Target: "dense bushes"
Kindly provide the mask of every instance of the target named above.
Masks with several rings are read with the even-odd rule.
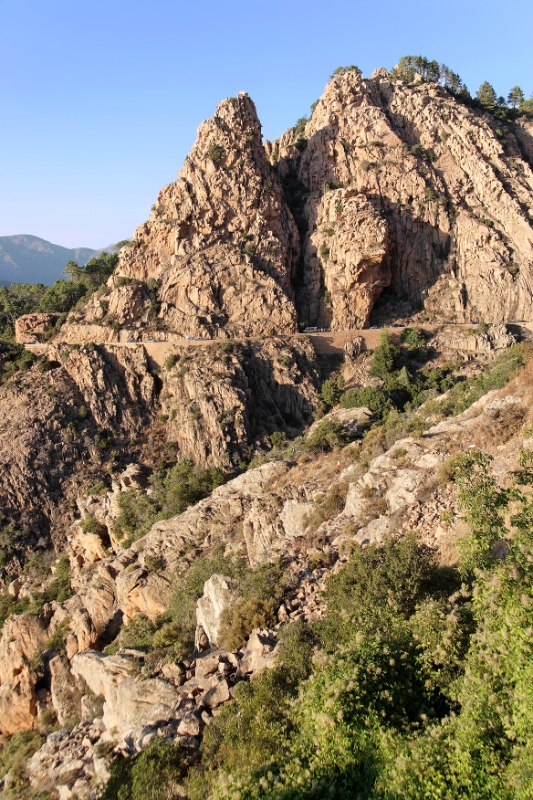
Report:
[[[464,456],[455,473],[465,514],[472,527],[472,536],[461,560],[462,586],[458,572],[439,570],[430,553],[418,544],[414,535],[378,548],[357,549],[346,567],[328,583],[326,619],[311,632],[300,629],[292,644],[291,659],[279,656],[285,667],[263,672],[255,681],[242,687],[204,734],[201,763],[189,775],[189,796],[243,800],[348,798],[428,800],[454,800],[459,797],[475,800],[531,800],[533,717],[532,689],[533,683],[533,541],[529,487],[533,484],[532,455],[527,453],[510,489],[499,489],[491,478],[488,458],[475,453]],[[495,557],[494,542],[508,540],[507,558]],[[509,541],[509,509],[516,534]]]
[[[235,576],[234,583],[235,591],[240,595],[236,602],[223,612],[221,623],[221,644],[228,649],[233,650],[243,645],[254,628],[273,627],[277,622],[277,613],[285,585],[285,571],[280,561],[262,565],[254,572],[241,567],[240,575]]]
[[[446,397],[442,400],[429,400],[424,407],[424,414],[428,415],[436,413],[446,416],[452,416],[462,412],[488,392],[494,390],[502,388],[524,364],[531,347],[527,344],[517,344],[500,354],[488,369],[467,381],[457,382],[452,385]]]
[[[383,331],[380,344],[374,352],[370,370],[371,375],[380,378],[383,382],[382,388],[366,387],[346,390],[340,397],[340,405],[344,408],[366,406],[382,421],[398,411],[410,410],[425,402],[424,416],[434,413],[450,415],[462,412],[489,390],[503,387],[517,370],[524,365],[529,346],[522,344],[516,345],[499,355],[490,367],[479,375],[468,380],[454,374],[452,364],[431,369],[423,364],[427,357],[424,333],[418,329],[410,328],[402,332],[402,347],[395,344],[389,331]],[[446,399],[440,401],[431,399],[432,394],[448,392]]]
[[[312,451],[330,451],[337,447],[346,445],[350,441],[350,437],[344,426],[336,420],[330,419],[324,419],[316,425],[316,426],[307,436],[305,442],[305,448]]]
[[[393,408],[392,402],[384,391],[376,387],[369,386],[357,389],[353,388],[348,390],[341,396],[340,403],[341,407],[348,409],[360,407],[368,407],[378,419],[384,419]]]
[[[282,630],[277,667],[271,670],[264,670],[252,683],[241,683],[237,689],[235,702],[224,705],[220,714],[205,731],[202,746],[202,758],[199,766],[192,770],[188,782],[189,800],[203,800],[211,795],[209,790],[219,777],[222,770],[226,771],[241,770],[244,764],[259,770],[262,776],[272,761],[282,758],[293,726],[291,709],[289,703],[296,693],[299,685],[310,674],[314,637],[309,627],[299,621]]]
[[[100,796],[101,800],[177,800],[183,796],[181,785],[187,764],[187,755],[181,745],[155,739],[146,750],[134,758],[122,759],[114,763],[111,768],[111,776],[104,791]]]
[[[3,382],[7,382],[16,372],[20,370],[24,371],[30,368],[35,361],[35,355],[29,351],[24,349],[22,345],[0,341],[1,376]],[[3,335],[0,330],[0,337]]]
[[[0,755],[0,779],[4,778],[9,771],[9,797],[15,799],[20,798],[37,799],[37,792],[33,793],[30,787],[26,770],[26,761],[41,747],[45,738],[36,731],[25,730],[15,734],[6,740]],[[38,797],[46,800],[47,796],[39,793]]]

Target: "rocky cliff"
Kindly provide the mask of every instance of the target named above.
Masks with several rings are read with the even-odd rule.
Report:
[[[443,565],[455,562],[457,541],[467,530],[457,500],[457,494],[446,467],[452,455],[474,444],[493,454],[495,471],[504,474],[515,465],[519,448],[530,447],[531,399],[530,370],[503,391],[492,391],[456,418],[442,420],[422,433],[402,435],[402,429],[366,439],[366,443],[315,455],[304,450],[296,460],[274,460],[242,474],[178,516],[154,524],[148,534],[126,549],[114,541],[115,553],[94,547],[94,536],[75,521],[69,533],[74,596],[63,602],[49,602],[40,618],[26,613],[7,620],[0,645],[0,704],[4,734],[42,725],[43,712],[54,712],[63,728],[52,734],[27,765],[33,786],[42,788],[50,780],[83,799],[108,775],[104,753],[135,753],[144,750],[155,737],[178,741],[194,749],[219,706],[232,698],[236,684],[275,662],[277,630],[289,621],[319,619],[324,611],[322,592],[326,574],[340,570],[353,547],[383,542],[383,537],[403,535],[416,526],[423,543],[439,552]],[[198,621],[196,658],[178,662],[126,648],[107,655],[100,651],[124,624],[141,616],[157,624],[171,604],[177,576],[185,575],[199,557],[209,555],[222,543],[228,553],[242,553],[254,568],[281,555],[291,576],[276,607],[276,624],[268,630],[256,630],[244,649],[217,648],[221,614],[236,598],[223,575],[207,581],[197,612]],[[143,486],[131,468],[115,482],[113,491],[78,504],[83,516],[94,515],[111,529],[118,510],[115,497],[130,486],[142,494]],[[324,498],[337,498],[326,514]],[[36,652],[44,662],[44,672],[35,665]]]
[[[136,230],[132,246],[122,249],[119,266],[104,295],[94,296],[82,314],[74,315],[63,331],[64,339],[78,341],[198,335],[212,338],[296,332],[298,325],[321,325],[337,330],[366,327],[379,296],[395,302],[389,317],[400,316],[400,300],[407,301],[407,314],[422,308],[432,320],[467,322],[477,318],[495,322],[531,319],[533,288],[533,190],[531,122],[522,117],[512,126],[497,121],[489,114],[460,102],[435,83],[393,81],[383,68],[365,80],[355,68],[333,76],[305,126],[288,130],[277,142],[261,142],[261,128],[252,100],[243,93],[220,103],[214,116],[199,127],[197,139],[176,182],[162,189],[147,222]]]
[[[326,615],[325,583],[345,566],[351,553],[417,531],[419,543],[445,567],[457,563],[457,541],[469,531],[449,466],[457,454],[479,448],[492,455],[494,471],[502,483],[531,443],[531,368],[527,344],[514,347],[517,337],[530,338],[530,328],[500,324],[506,320],[531,319],[533,276],[531,123],[521,118],[512,127],[458,101],[437,84],[396,82],[382,69],[366,80],[353,68],[333,76],[307,122],[264,144],[253,102],[244,93],[220,103],[213,118],[203,124],[177,181],[162,190],[149,218],[122,252],[116,273],[54,333],[55,316],[31,314],[17,323],[20,342],[42,338],[31,356],[5,344],[0,395],[0,616],[0,735],[32,732],[35,755],[20,757],[24,791],[50,792],[52,798],[93,798],[108,778],[110,761],[142,752],[155,740],[180,743],[192,762],[197,756],[204,730],[257,672],[278,664],[287,623],[313,623]],[[391,331],[372,360],[380,331],[343,334],[378,318],[445,321],[421,330]],[[297,335],[305,324],[340,331],[322,339]],[[2,787],[13,798],[18,774],[12,763]],[[495,372],[472,378],[490,366],[498,350],[504,353]],[[499,324],[459,327],[474,318]],[[336,405],[343,390],[353,393],[341,409]]]

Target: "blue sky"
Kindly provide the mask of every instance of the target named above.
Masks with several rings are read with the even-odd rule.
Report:
[[[355,63],[368,75],[378,66],[392,67],[403,54],[420,54],[445,63],[458,72],[473,93],[484,79],[491,81],[499,95],[518,83],[529,96],[533,90],[532,0],[450,0],[446,3],[354,0],[317,1],[197,0],[0,0],[0,235],[31,233],[65,246],[99,247],[130,236],[136,226],[145,220],[161,186],[173,181],[195,137],[197,125],[213,113],[218,101],[243,89],[255,100],[266,138],[274,138],[305,113],[322,91],[330,73],[339,65]]]

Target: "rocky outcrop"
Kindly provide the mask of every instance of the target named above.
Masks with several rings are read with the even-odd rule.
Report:
[[[305,206],[305,214],[309,231],[304,241],[304,260],[303,285],[299,293],[299,307],[304,319],[332,330],[345,330],[366,328],[374,303],[391,280],[389,254],[391,246],[387,221],[364,195],[351,188],[332,190],[326,187],[310,193]]]
[[[230,608],[235,599],[235,594],[232,590],[231,579],[214,573],[204,585],[203,596],[198,600],[196,613],[197,625],[202,631],[197,636],[197,641],[203,633],[206,637],[209,643],[216,646],[219,642],[220,632],[223,612]]]
[[[527,161],[531,167],[533,164],[533,120],[526,117],[521,117],[516,120],[514,127],[514,131],[520,144],[521,149],[526,161]],[[520,165],[515,163],[515,168],[520,171]]]
[[[60,315],[57,314],[36,313],[21,316],[15,322],[15,339],[18,344],[34,343],[42,341],[44,335],[51,332]]]
[[[280,183],[266,156],[261,140],[261,129],[253,103],[245,93],[241,94],[220,103],[214,116],[199,127],[197,139],[176,182],[164,188],[160,193],[149,220],[135,231],[132,247],[121,250],[120,268],[110,282],[111,293],[103,300],[95,297],[89,304],[80,323],[98,323],[105,318],[131,330],[152,328],[189,335],[218,336],[255,336],[269,332],[294,332],[298,328],[293,300],[292,276],[299,251],[298,231],[284,202]],[[129,279],[133,285],[123,285]]]
[[[524,156],[531,142],[527,121],[501,131],[494,118],[459,103],[438,85],[419,83],[409,86],[391,80],[384,69],[366,81],[357,71],[347,71],[334,77],[328,84],[303,132],[307,141],[300,157],[293,144],[296,135],[287,133],[278,141],[267,145],[268,152],[278,157],[280,173],[290,176],[293,170],[309,194],[304,223],[308,228],[303,245],[304,283],[299,302],[309,322],[324,319],[324,307],[316,304],[317,254],[324,274],[322,286],[333,294],[331,287],[343,288],[336,277],[345,275],[350,242],[362,235],[371,258],[361,258],[365,268],[351,294],[350,308],[371,309],[372,303],[389,281],[396,297],[422,303],[435,319],[500,321],[531,318],[531,301],[533,289],[531,219],[533,212],[533,174]],[[385,217],[381,227],[369,226],[364,214],[345,225],[345,215],[352,216],[350,204],[363,202],[364,198]],[[332,327],[338,326],[334,314],[330,316]]]
[[[0,508],[8,552],[20,562],[28,548],[50,546],[50,537],[56,546],[61,543],[69,523],[73,521],[72,509],[61,505],[82,479],[84,471],[99,463],[111,442],[118,451],[134,436],[138,435],[151,417],[155,396],[155,380],[149,369],[144,351],[113,348],[105,351],[87,347],[75,348],[60,345],[49,348],[48,357],[0,389]]]
[[[94,787],[104,782],[109,776],[106,761],[113,751],[127,755],[143,751],[156,736],[177,742],[188,748],[197,748],[204,727],[210,724],[220,705],[230,700],[237,684],[275,665],[277,637],[274,630],[253,630],[243,651],[235,653],[219,650],[208,653],[182,665],[166,664],[155,678],[145,675],[145,657],[143,653],[131,650],[120,651],[111,657],[91,651],[75,656],[72,663],[72,675],[83,688],[88,686],[97,699],[93,704],[96,711],[69,731],[61,730],[49,735],[46,742],[28,762],[28,770],[32,784],[37,787],[49,784],[61,788],[65,796],[86,799]]]
[[[194,348],[173,347],[175,364],[164,371],[160,405],[166,421],[166,434],[169,440],[177,442],[183,455],[196,461],[211,466],[236,464],[247,457],[251,445],[261,441],[265,444],[270,433],[282,429],[294,437],[312,420],[312,413],[318,402],[319,375],[317,359],[311,343],[298,338],[271,338],[261,341]]]
[[[220,103],[214,116],[198,128],[198,137],[176,182],[162,189],[148,221],[137,229],[131,247],[123,248],[115,275],[89,302],[84,312],[73,313],[61,336],[70,342],[169,339],[187,335],[211,338],[296,332],[297,322],[340,330],[364,328],[383,290],[415,311],[422,304],[432,320],[469,322],[473,319],[495,322],[532,319],[533,286],[531,122],[522,117],[509,127],[478,109],[461,103],[439,85],[418,81],[411,86],[391,79],[386,70],[378,70],[367,80],[356,70],[346,70],[330,79],[304,130],[289,129],[277,142],[261,142],[260,125],[251,99],[243,93]]]
[[[472,329],[460,329],[456,327],[445,329],[432,339],[431,344],[437,351],[456,350],[466,353],[488,353],[496,350],[507,349],[517,342],[516,337],[502,324],[496,324],[483,331]]]
[[[0,713],[2,732],[8,735],[23,729],[33,728],[37,724],[38,707],[36,686],[38,678],[33,661],[35,654],[40,652],[47,638],[46,623],[34,616],[26,614],[11,617],[4,623],[0,645]]]
[[[70,485],[70,479],[83,460],[89,457],[89,443],[81,433],[87,424],[80,419],[79,410],[84,404],[84,399],[75,383],[63,369],[57,367],[45,373],[34,368],[0,389],[0,505],[4,535],[4,547],[14,559],[21,561],[27,548],[44,547],[48,545],[56,527],[61,530],[61,514],[58,505]]]

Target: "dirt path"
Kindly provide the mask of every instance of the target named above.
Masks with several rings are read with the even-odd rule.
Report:
[[[306,336],[311,340],[318,355],[341,354],[346,343],[357,338],[364,339],[364,349],[375,349],[379,344],[383,328],[377,329],[370,328],[344,331],[333,331],[304,334],[280,334],[280,338],[289,340]],[[182,351],[184,347],[188,348],[199,347],[211,347],[227,340],[221,339],[213,339],[191,340],[184,338],[168,341],[115,342],[111,341],[101,342],[99,346],[134,348],[142,344],[150,358],[161,368],[168,355]],[[508,323],[509,330],[523,340],[533,341],[533,322]],[[454,324],[424,325],[418,326],[432,335],[442,332],[455,330],[459,333],[474,326],[466,324]],[[38,354],[45,354],[48,348],[48,343],[25,344],[27,349]],[[393,335],[399,337],[404,329],[403,327],[393,327],[389,329]],[[250,338],[234,340],[243,343],[250,340]]]

